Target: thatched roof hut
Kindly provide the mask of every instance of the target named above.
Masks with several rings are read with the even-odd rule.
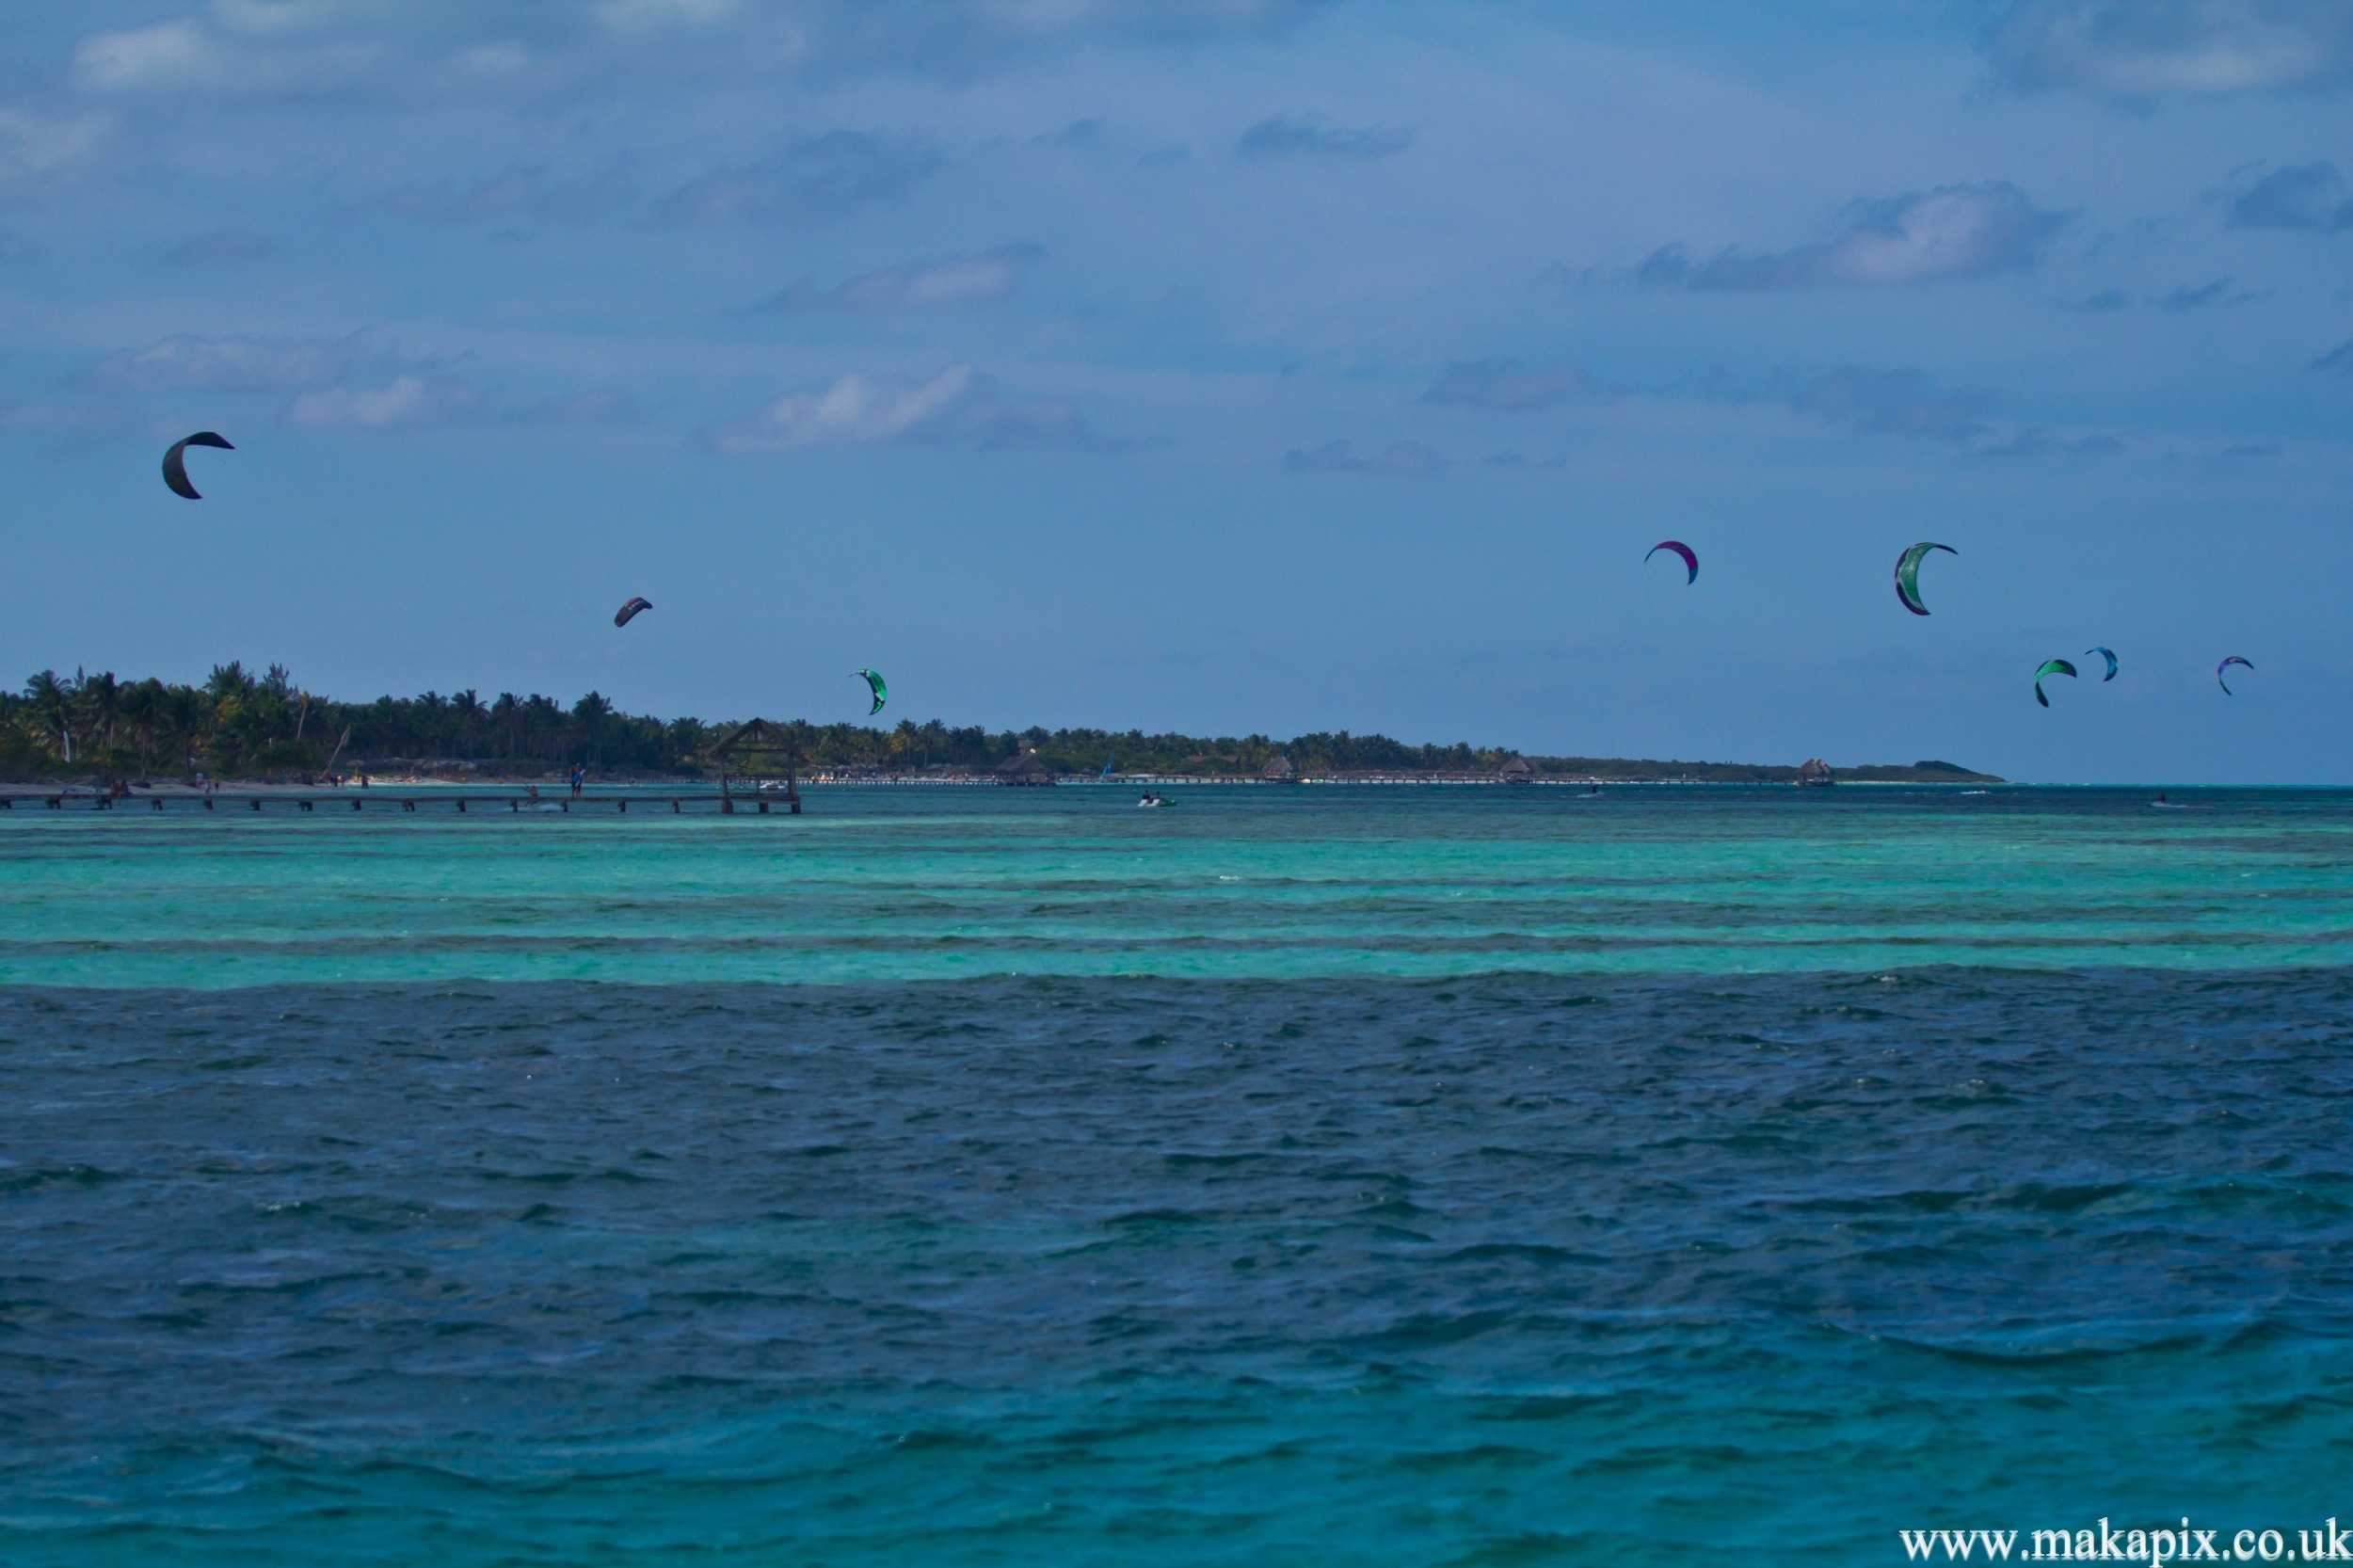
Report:
[[[1808,760],[1801,765],[1798,771],[1796,781],[1800,786],[1832,786],[1836,782],[1833,770],[1822,759],[1816,758]]]
[[[1514,756],[1504,762],[1498,770],[1498,776],[1504,783],[1523,785],[1533,783],[1536,770],[1523,757]]]
[[[1287,756],[1277,754],[1262,770],[1261,776],[1269,780],[1289,781],[1295,777],[1294,770]]]
[[[1013,786],[1051,786],[1057,781],[1052,770],[1040,760],[1033,748],[1026,748],[995,768],[994,772],[998,784]]]

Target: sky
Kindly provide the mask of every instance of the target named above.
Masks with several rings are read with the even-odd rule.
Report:
[[[316,693],[599,691],[632,712],[862,718],[866,665],[888,676],[892,719],[1241,734],[1344,729],[1558,754],[1851,764],[1936,759],[2036,780],[2353,783],[2353,627],[2337,607],[2353,558],[2353,8],[2329,0],[1403,5],[1359,0],[153,0],[0,10],[0,680],[55,666],[200,680],[216,662],[282,663]],[[189,460],[200,503],[163,487],[162,448],[199,428],[236,443]],[[1921,571],[1927,618],[1897,603],[1894,561],[1917,540],[1951,545]],[[2031,672],[2053,656],[2088,671],[2035,705]],[[1646,550],[1671,537],[1697,550],[1698,580]],[[613,611],[640,593],[656,608],[617,631]]]

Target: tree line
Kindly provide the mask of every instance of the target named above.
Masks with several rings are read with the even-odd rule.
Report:
[[[304,690],[282,664],[256,675],[235,661],[216,666],[202,684],[119,680],[112,672],[33,675],[19,694],[0,693],[0,771],[10,776],[272,776],[397,765],[465,763],[481,772],[557,773],[579,763],[600,773],[660,776],[695,775],[709,766],[711,748],[733,725],[627,714],[593,690],[568,706],[543,695],[503,693],[486,703],[474,689],[345,704]],[[1498,748],[1407,744],[1380,735],[1316,733],[1279,742],[1263,735],[1214,738],[1085,728],[1000,730],[934,721],[881,728],[851,724],[788,724],[804,768],[931,773],[984,772],[1027,750],[1059,773],[1118,771],[1256,776],[1281,756],[1302,773],[1490,772],[1516,754]]]
[[[45,670],[27,680],[21,695],[0,692],[0,777],[292,777],[331,771],[405,771],[410,767],[534,776],[583,765],[602,776],[688,776],[703,772],[732,724],[625,714],[594,690],[568,706],[547,696],[503,693],[486,703],[474,690],[344,704],[306,691],[278,664],[256,676],[232,660],[198,685]],[[1059,775],[1113,771],[1203,776],[1258,776],[1280,758],[1301,776],[1496,774],[1519,754],[1505,748],[1405,744],[1382,735],[1316,732],[1278,741],[1263,735],[1215,738],[1087,728],[950,727],[936,720],[881,728],[853,724],[785,724],[798,764],[805,769],[946,775],[987,772],[1028,750]],[[1531,756],[1524,759],[1535,776],[1732,783],[1789,782],[1798,771],[1791,766]],[[1994,781],[1947,762],[1836,769],[1838,778],[1926,782]],[[737,771],[783,771],[782,756],[742,757]]]

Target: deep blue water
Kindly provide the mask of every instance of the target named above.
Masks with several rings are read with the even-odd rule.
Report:
[[[0,992],[0,1092],[9,1109],[0,1192],[0,1526],[10,1562],[1505,1563],[1598,1560],[1901,1560],[1898,1528],[2085,1526],[2099,1517],[2318,1527],[2353,1478],[2353,978],[2339,968],[2228,972],[1934,968],[1875,974],[1251,981],[1063,977],[829,987],[542,984]]]
[[[1907,1560],[1898,1530],[2176,1524],[2296,1532],[2353,1512],[2353,802],[2345,792],[1944,790],[1233,790],[1140,813],[1126,791],[815,790],[804,818],[435,812],[0,812],[0,1562],[32,1564],[1411,1564]]]

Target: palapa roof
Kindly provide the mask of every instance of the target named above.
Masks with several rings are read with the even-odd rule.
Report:
[[[1037,755],[1034,749],[1027,749],[997,765],[993,772],[1001,778],[1050,776],[1052,771]]]
[[[1504,762],[1498,771],[1501,776],[1508,777],[1532,777],[1535,770],[1524,758],[1514,756]]]
[[[1262,769],[1262,776],[1270,778],[1289,778],[1294,776],[1294,770],[1287,756],[1278,755]]]
[[[708,748],[708,755],[716,758],[741,751],[757,753],[763,752],[789,751],[794,749],[792,731],[786,727],[761,718],[756,717],[735,727]]]

